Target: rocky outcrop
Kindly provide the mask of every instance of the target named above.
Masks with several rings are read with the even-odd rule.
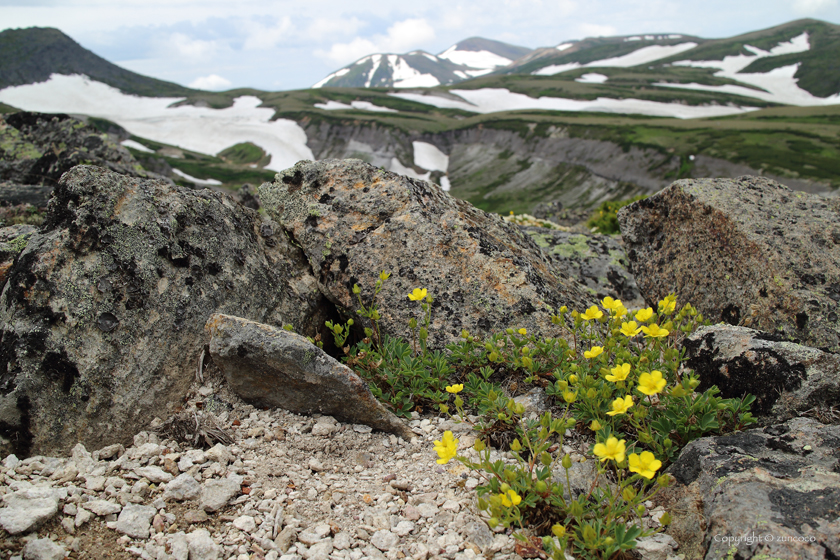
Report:
[[[214,312],[228,312],[270,324],[291,324],[300,332],[311,334],[324,322],[323,301],[299,249],[291,245],[279,226],[218,193],[178,188],[157,180],[141,180],[90,166],[79,166],[65,174],[57,187],[40,233],[33,235],[12,266],[0,302],[0,424],[0,454],[63,453],[79,441],[95,448],[126,440],[156,417],[166,418],[180,402],[197,369],[198,355],[207,338],[203,326]]]
[[[539,227],[530,226],[523,229],[542,250],[557,271],[562,271],[580,281],[596,299],[602,299],[607,296],[620,299],[628,309],[644,307],[644,303],[633,276],[628,270],[629,264],[623,248],[617,240],[607,235],[577,233],[562,231]]]
[[[677,181],[656,195],[623,208],[618,215],[625,247],[639,288],[649,303],[675,291],[679,301],[690,302],[709,319],[780,334],[787,339],[835,352],[840,350],[840,214],[821,197],[793,191],[768,179],[756,177],[743,177],[736,179],[705,179]]]
[[[230,387],[245,401],[260,407],[277,407],[303,414],[328,414],[341,421],[367,425],[410,439],[413,435],[406,425],[374,398],[365,382],[349,368],[341,364],[301,336],[285,330],[227,315],[214,314],[205,326],[211,335],[209,349],[214,361],[223,371]]]
[[[723,558],[776,558],[814,560],[840,557],[840,463],[837,450],[840,443],[840,425],[826,426],[811,419],[797,418],[786,423],[720,437],[703,438],[688,444],[669,471],[680,484],[670,490],[675,521],[667,531],[681,543],[680,551],[688,557],[715,560]]]
[[[701,379],[700,391],[716,384],[724,398],[739,398],[749,392],[757,397],[751,409],[754,415],[763,417],[764,423],[777,423],[807,413],[828,421],[832,419],[834,408],[840,407],[840,356],[790,342],[780,341],[779,337],[744,327],[719,324],[698,329],[683,342],[688,359],[686,363]]]
[[[22,111],[0,116],[0,197],[7,204],[20,204],[27,203],[37,207],[45,206],[51,189],[47,187],[56,185],[62,174],[79,164],[88,164],[103,167],[122,174],[143,178],[158,177],[145,171],[125,148],[113,141],[108,135],[77,119],[64,114],[47,114]]]
[[[508,326],[524,327],[548,336],[557,329],[551,323],[552,312],[563,305],[581,309],[592,299],[575,280],[564,273],[556,277],[534,242],[517,227],[454,198],[437,187],[382,170],[357,160],[329,160],[320,162],[299,162],[295,167],[278,174],[276,181],[260,186],[260,199],[270,215],[276,218],[304,252],[316,276],[320,291],[352,317],[360,306],[352,287],[358,283],[364,303],[369,306],[380,271],[392,273],[392,277],[385,281],[376,301],[381,317],[379,324],[386,334],[410,339],[409,319],[420,315],[419,302],[409,301],[407,295],[417,288],[427,289],[433,299],[429,345],[438,348],[457,339],[463,328],[474,334],[497,331]]]
[[[36,231],[34,226],[26,224],[19,224],[6,227],[0,228],[0,292],[2,286],[5,282],[8,272],[17,256],[26,246],[29,240]]]

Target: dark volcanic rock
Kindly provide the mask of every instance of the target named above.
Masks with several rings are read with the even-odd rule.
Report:
[[[772,335],[744,327],[720,324],[700,328],[682,342],[687,352],[687,366],[695,370],[701,379],[700,392],[714,384],[720,388],[723,398],[738,398],[749,392],[757,397],[752,409],[753,414],[764,416],[764,423],[777,423],[808,412],[818,417],[831,415],[831,407],[840,408],[840,356],[790,342],[781,341]]]
[[[0,194],[9,193],[11,204],[29,203],[39,207],[36,203],[43,195],[43,189],[25,189],[19,185],[55,185],[63,173],[80,164],[88,164],[100,166],[122,174],[147,178],[156,176],[145,171],[125,148],[111,140],[109,136],[93,127],[65,114],[47,114],[22,111],[0,116],[0,181],[11,183],[0,190]]]
[[[64,175],[51,200],[41,233],[34,234],[13,265],[0,300],[0,430],[0,454],[14,453],[18,455],[66,453],[77,441],[94,448],[128,440],[155,417],[166,418],[180,402],[196,370],[198,356],[207,338],[203,326],[214,312],[228,312],[270,324],[290,323],[300,332],[311,334],[323,323],[322,300],[300,250],[290,245],[277,224],[266,221],[222,194],[178,188],[160,181],[135,179],[90,166],[79,166]]]
[[[593,297],[600,299],[609,296],[621,300],[627,309],[644,307],[644,300],[639,291],[633,276],[628,270],[629,264],[623,248],[617,240],[607,235],[575,233],[530,226],[523,228],[550,260],[557,274],[566,274],[576,279],[588,288]]]
[[[726,436],[697,439],[686,446],[678,459],[668,470],[681,484],[670,491],[678,497],[672,510],[680,513],[667,531],[681,541],[680,551],[691,557],[719,560],[723,558],[774,558],[816,560],[840,558],[840,426],[825,426],[811,419],[797,418],[785,423]]]
[[[338,362],[301,336],[282,329],[227,315],[214,314],[205,325],[211,335],[209,349],[214,361],[224,373],[230,387],[247,402],[262,407],[278,407],[298,413],[307,414],[319,413],[330,415],[344,422],[369,425],[375,428],[394,433],[408,440],[414,435],[411,430],[374,398],[366,384],[352,370]]]
[[[463,328],[474,334],[503,329],[509,326],[524,327],[551,337],[560,333],[550,322],[552,310],[564,305],[582,310],[593,298],[571,277],[555,277],[534,242],[514,225],[474,207],[425,182],[394,174],[357,160],[329,160],[317,162],[301,162],[260,187],[260,198],[268,213],[276,218],[304,251],[316,275],[321,292],[353,316],[359,305],[351,289],[358,282],[367,306],[381,270],[394,273],[385,283],[377,302],[382,317],[380,323],[386,333],[410,339],[409,318],[420,315],[419,304],[406,297],[414,288],[425,288],[434,297],[429,342],[431,347],[440,347],[456,339]]]
[[[655,301],[674,291],[679,301],[691,303],[709,319],[781,334],[787,339],[835,352],[840,350],[840,213],[821,197],[791,190],[770,180],[758,177],[741,177],[737,179],[702,179],[677,181],[656,195],[623,208],[618,215],[625,246],[638,286],[648,302]]]

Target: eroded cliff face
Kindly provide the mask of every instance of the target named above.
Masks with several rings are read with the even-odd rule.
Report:
[[[498,212],[531,212],[538,203],[558,201],[565,206],[592,206],[601,202],[657,192],[679,177],[682,163],[679,157],[651,148],[627,147],[611,141],[570,136],[563,127],[551,127],[538,133],[536,123],[521,130],[481,127],[446,131],[433,134],[414,134],[394,128],[348,120],[340,123],[318,122],[300,122],[308,137],[308,144],[317,159],[338,158],[357,158],[395,172],[414,172],[415,176],[439,182],[445,174],[451,186],[451,194],[469,201],[481,209]],[[735,177],[745,175],[763,175],[762,170],[699,154],[683,177]],[[449,157],[447,173],[426,170],[416,164],[413,144],[417,141],[431,144]],[[826,186],[812,181],[764,175],[794,189],[815,193],[829,191]]]

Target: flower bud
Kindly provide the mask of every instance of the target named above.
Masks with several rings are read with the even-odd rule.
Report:
[[[540,457],[540,460],[543,465],[547,467],[551,465],[552,461],[552,458],[550,454],[546,452],[543,452]]]
[[[486,447],[486,446],[482,440],[478,439],[477,439],[474,445],[474,449],[478,452],[480,452],[487,448]]]
[[[593,400],[597,397],[598,393],[594,388],[591,388],[587,391],[586,395],[589,400]]]
[[[639,517],[643,517],[645,514],[646,510],[644,506],[645,505],[639,504],[636,509],[636,512]]]
[[[371,337],[373,336],[373,330],[369,328],[365,328],[364,330],[366,337],[370,338]]]
[[[570,503],[568,510],[570,514],[574,517],[578,517],[579,518],[583,516],[584,510],[583,505],[579,501],[575,500]]]
[[[488,526],[492,529],[493,529],[499,525],[499,519],[495,517],[491,517],[488,521]]]
[[[354,284],[352,290],[354,294],[360,294],[361,290],[360,286],[358,284]]]
[[[448,414],[449,410],[448,406],[444,404],[440,404],[439,406],[440,412],[444,414]]]
[[[409,321],[409,326],[412,330],[416,328],[417,326],[417,322],[415,318],[411,318]]]
[[[670,515],[667,511],[659,518],[659,522],[662,526],[666,526],[670,524],[672,520]]]
[[[535,485],[535,489],[538,493],[543,494],[547,491],[547,484],[543,481],[537,481]]]
[[[634,488],[627,486],[622,492],[622,497],[626,502],[630,502],[635,498],[637,494]]]
[[[555,387],[560,391],[565,391],[568,387],[568,382],[564,380],[560,380],[555,383]]]
[[[460,409],[463,405],[464,404],[462,399],[459,395],[455,397],[454,402],[455,406]]]
[[[578,379],[577,375],[576,375],[572,374],[574,375],[569,376],[568,380],[570,384],[574,384],[573,385],[577,383]]]
[[[551,530],[554,535],[558,538],[561,538],[565,536],[566,531],[565,527],[559,524],[556,524],[552,526]]]
[[[522,448],[521,444],[518,439],[514,439],[510,446],[510,450],[517,452],[521,450]]]
[[[466,339],[468,339],[470,335],[469,335],[468,331],[464,329],[464,330],[461,331],[461,338]]]
[[[671,481],[670,475],[666,474],[661,474],[657,479],[657,483],[660,487],[665,488],[669,486]]]
[[[425,327],[421,327],[419,332],[419,336],[420,340],[426,340],[428,337],[428,331]]]
[[[562,465],[564,469],[570,469],[572,465],[572,463],[571,458],[569,454],[566,454],[563,458],[561,462],[561,466]]]

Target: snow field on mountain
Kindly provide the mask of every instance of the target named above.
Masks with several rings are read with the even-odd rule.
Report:
[[[421,87],[433,87],[441,84],[440,82],[434,75],[421,73],[412,67],[400,55],[387,55],[388,63],[391,67],[393,73],[394,87],[398,88]]]
[[[511,64],[512,60],[485,50],[479,51],[458,50],[457,45],[451,47],[437,57],[446,59],[456,64],[478,69],[493,69]]]
[[[548,66],[532,72],[533,75],[553,75],[573,69],[584,67],[617,67],[626,68],[648,63],[684,52],[698,46],[693,42],[688,42],[675,45],[654,45],[643,47],[625,55],[611,58],[594,61],[582,65],[576,62]]]
[[[181,177],[198,185],[204,185],[208,186],[215,185],[222,185],[222,182],[214,179],[200,179],[187,174],[175,168],[172,168],[172,172]]]
[[[413,141],[414,161],[416,165],[424,169],[432,171],[440,171],[446,173],[448,168],[449,157],[435,146],[426,142]]]
[[[466,90],[452,89],[448,93],[460,96],[463,101],[431,95],[412,93],[389,93],[393,96],[442,108],[453,108],[482,114],[505,111],[524,110],[583,111],[629,114],[638,114],[686,119],[732,115],[756,110],[756,108],[713,105],[691,106],[678,103],[666,103],[633,99],[598,98],[594,100],[579,100],[550,97],[533,98],[523,94],[512,92],[504,88],[484,88],[475,90]]]
[[[584,74],[575,80],[576,82],[583,83],[604,83],[608,80],[608,76],[602,74],[596,73],[588,73]]]
[[[82,114],[108,119],[118,124],[136,136],[206,154],[215,154],[237,143],[252,142],[272,157],[267,169],[280,171],[303,159],[314,159],[314,155],[306,144],[307,138],[303,129],[293,121],[282,119],[271,121],[275,109],[258,107],[262,103],[257,97],[245,96],[235,99],[232,108],[215,109],[190,106],[170,107],[183,98],[151,98],[127,95],[114,88],[79,75],[69,76],[53,74],[49,80],[41,83],[12,87],[0,90],[0,101],[28,111]]]
[[[751,97],[771,102],[802,106],[828,105],[840,103],[840,93],[826,98],[817,97],[799,87],[795,75],[800,63],[780,67],[765,73],[740,73],[757,59],[809,51],[810,47],[808,33],[805,32],[789,41],[780,43],[775,47],[767,51],[748,45],[743,46],[753,55],[740,54],[733,56],[727,56],[722,60],[697,61],[691,60],[676,61],[673,65],[701,68],[716,68],[720,70],[713,75],[719,77],[732,79],[739,82],[761,88],[760,90],[732,84],[713,86],[694,83],[685,84],[661,83],[653,84],[662,87],[728,93]]]
[[[352,101],[349,105],[338,101],[329,100],[325,103],[318,103],[314,104],[315,107],[326,110],[344,110],[353,109],[370,111],[375,112],[385,112],[394,113],[398,112],[397,110],[385,107],[378,106],[368,101]]]

